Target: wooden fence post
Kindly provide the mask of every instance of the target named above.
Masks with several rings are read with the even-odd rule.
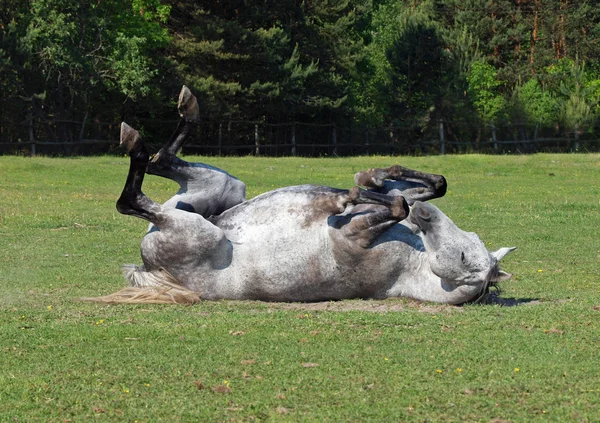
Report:
[[[333,156],[337,156],[337,139],[336,126],[337,125],[333,124],[332,139],[332,147],[333,145],[332,154]]]
[[[255,123],[255,129],[254,133],[255,141],[255,156],[259,156],[260,154],[259,140],[258,127],[258,123]]]
[[[84,133],[85,128],[88,116],[88,111],[86,111],[84,115],[84,116],[80,129],[78,141],[79,142],[81,143],[83,139]]]
[[[439,123],[440,146],[440,151],[441,155],[445,155],[445,146],[444,129],[443,120],[440,120]]]
[[[28,124],[29,140],[31,144],[31,151],[30,153],[32,157],[36,155],[36,147],[34,135],[33,118],[31,110],[29,110],[28,113]]]
[[[296,122],[292,123],[291,132],[291,141],[292,145],[291,152],[292,156],[296,156],[297,152],[296,143],[296,134],[295,130],[296,126],[295,123]]]
[[[365,138],[365,154],[369,155],[369,135],[368,126],[366,126],[364,130]]]
[[[221,156],[222,154],[222,122],[219,122],[218,141],[218,156]]]
[[[493,143],[493,147],[495,151],[498,149],[498,145],[496,136],[496,132],[495,129],[496,129],[494,125],[491,125],[492,139]]]

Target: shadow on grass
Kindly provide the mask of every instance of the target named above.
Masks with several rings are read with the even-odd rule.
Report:
[[[523,305],[534,305],[541,304],[541,300],[534,298],[503,298],[496,294],[492,292],[486,299],[482,304],[494,305],[498,305],[506,307],[511,307]]]

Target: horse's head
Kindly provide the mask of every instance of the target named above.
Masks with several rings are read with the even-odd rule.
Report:
[[[490,284],[509,279],[511,275],[499,269],[499,261],[507,254],[517,247],[503,248],[494,252],[489,252],[476,234],[471,232],[466,232],[457,227],[444,213],[432,204],[423,202],[417,202],[411,207],[409,221],[419,227],[425,248],[428,253],[429,262],[432,272],[442,279],[447,285],[456,287],[465,285],[479,287],[481,293],[486,291]]]

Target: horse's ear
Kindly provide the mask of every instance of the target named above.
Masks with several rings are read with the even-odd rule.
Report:
[[[492,278],[491,281],[491,282],[495,282],[497,283],[502,282],[508,280],[512,277],[512,274],[499,270],[497,275]]]
[[[492,252],[491,251],[491,255],[497,259],[497,261],[499,261],[505,256],[509,253],[515,250],[518,247],[503,247],[496,251]]]

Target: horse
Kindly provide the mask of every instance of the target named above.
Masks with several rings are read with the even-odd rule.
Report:
[[[173,135],[151,160],[138,131],[123,122],[120,140],[130,158],[130,166],[124,188],[117,202],[118,212],[147,220],[151,226],[141,242],[142,266],[128,265],[123,269],[131,288],[95,300],[110,302],[191,302],[220,299],[303,302],[365,298],[379,299],[398,297],[448,304],[460,304],[481,299],[492,285],[508,279],[512,276],[499,268],[499,261],[516,247],[489,252],[476,233],[463,231],[437,207],[426,201],[445,195],[447,184],[443,176],[416,171],[396,165],[386,169],[373,169],[355,174],[356,186],[348,190],[314,185],[290,186],[271,191],[245,201],[245,184],[224,171],[210,166],[185,162],[175,156],[197,119],[197,100],[184,85],[178,104],[181,119]],[[141,191],[146,172],[173,179],[181,185],[178,194],[163,204],[156,203]]]

